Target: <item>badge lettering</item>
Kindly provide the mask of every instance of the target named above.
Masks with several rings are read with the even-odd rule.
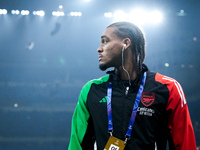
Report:
[[[111,144],[109,150],[119,150],[119,147],[115,145]]]

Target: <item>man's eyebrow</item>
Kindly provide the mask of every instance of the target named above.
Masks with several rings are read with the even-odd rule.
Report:
[[[106,36],[101,36],[101,39],[104,38],[110,39]]]

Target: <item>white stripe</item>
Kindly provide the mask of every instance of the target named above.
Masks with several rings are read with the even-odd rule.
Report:
[[[180,87],[180,83],[179,85],[176,81],[175,84],[178,90],[181,97],[181,101],[182,99],[181,104],[181,106],[182,108],[185,103],[186,105],[186,100],[184,95],[183,92],[182,88]],[[177,86],[177,84],[178,84],[178,85]]]
[[[157,145],[155,141],[155,150],[157,150]]]
[[[97,150],[97,144],[95,140],[94,146],[94,150]]]
[[[175,80],[171,78],[164,76],[165,77],[161,78],[169,81],[174,82],[175,85],[178,91],[181,98],[181,106],[182,108],[185,103],[186,105],[186,99],[184,93],[180,84]]]

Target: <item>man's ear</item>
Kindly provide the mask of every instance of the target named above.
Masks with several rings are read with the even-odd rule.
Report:
[[[124,45],[126,45],[125,48],[126,49],[131,46],[131,42],[130,38],[125,38],[123,41]]]

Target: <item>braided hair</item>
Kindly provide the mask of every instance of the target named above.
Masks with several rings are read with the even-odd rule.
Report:
[[[108,26],[107,28],[110,27],[116,27],[116,31],[115,29],[114,32],[117,36],[121,38],[121,39],[128,38],[131,40],[132,44],[132,51],[135,59],[134,60],[134,65],[136,66],[136,70],[138,74],[142,71],[142,64],[145,58],[145,40],[143,32],[137,26],[132,23],[128,22],[117,22]]]

